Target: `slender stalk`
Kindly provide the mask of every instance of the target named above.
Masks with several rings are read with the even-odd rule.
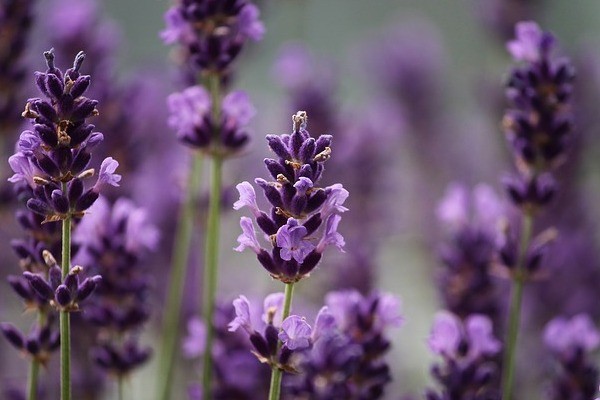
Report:
[[[37,387],[39,371],[40,363],[37,359],[33,358],[31,361],[28,378],[28,395],[27,400],[36,400],[37,396]]]
[[[519,256],[513,278],[513,282],[510,306],[509,311],[509,318],[507,336],[505,343],[502,380],[502,400],[511,400],[514,380],[515,362],[516,348],[520,323],[520,317],[524,283],[525,283],[525,267],[526,253],[532,236],[533,218],[530,213],[525,213],[523,217],[521,233],[521,240],[519,252]]]
[[[205,399],[211,399],[212,363],[212,353],[211,351],[214,338],[213,320],[214,314],[216,290],[218,282],[217,270],[218,266],[218,257],[220,218],[221,189],[222,173],[222,158],[218,156],[214,156],[212,161],[210,198],[209,209],[207,224],[205,254],[203,302],[203,313],[206,329],[206,340],[205,349],[203,357],[203,391]]]
[[[38,384],[38,379],[41,362],[36,358],[32,358],[29,371],[28,380],[28,385],[27,400],[37,400]],[[41,329],[45,322],[45,312],[40,309],[38,315],[38,325]]]
[[[163,319],[162,336],[159,361],[160,374],[158,378],[159,384],[159,399],[170,400],[173,380],[174,366],[178,353],[179,331],[185,279],[188,263],[195,216],[195,202],[200,185],[203,162],[202,154],[198,153],[193,156],[192,165],[188,175],[185,196],[183,203],[180,210],[174,244],[174,253],[165,315]]]
[[[276,365],[272,365],[272,372],[270,384],[269,396],[269,400],[279,400],[280,396],[282,376],[282,370]],[[293,294],[294,283],[286,283],[285,290],[285,295],[283,311],[282,320],[283,320],[289,316],[290,312]],[[281,343],[277,346],[280,347]]]
[[[67,311],[60,311],[60,343],[61,353],[60,357],[61,361],[61,400],[71,400],[70,362],[70,313]],[[67,216],[62,223],[62,260],[61,264],[63,280],[69,272],[71,256],[71,217]],[[64,188],[67,185],[63,184],[63,191],[66,192]]]
[[[216,150],[212,157],[209,208],[208,212],[205,247],[205,260],[204,264],[202,314],[204,318],[206,329],[206,339],[203,357],[203,370],[202,383],[204,399],[211,399],[212,395],[211,389],[212,379],[212,347],[214,339],[214,332],[213,325],[216,291],[218,283],[218,264],[221,196],[223,156],[219,154],[221,109],[220,108],[221,83],[219,74],[214,73],[209,75],[206,83],[211,94],[212,111],[212,117],[216,127],[213,133],[213,140]]]
[[[118,400],[123,400],[125,399],[124,394],[124,381],[123,376],[120,375],[118,378]]]

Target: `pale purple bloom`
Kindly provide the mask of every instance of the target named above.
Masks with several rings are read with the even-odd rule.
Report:
[[[588,352],[596,350],[600,344],[600,333],[590,318],[587,314],[579,314],[569,319],[560,317],[556,318],[549,322],[544,331],[544,342],[551,350],[559,354],[564,354],[568,356],[572,353],[574,353],[579,349]]]
[[[279,335],[279,338],[288,349],[293,350],[308,348],[310,345],[310,341],[312,329],[305,319],[296,315],[291,315],[283,321]]]
[[[280,326],[282,322],[283,312],[284,297],[284,293],[279,292],[273,293],[265,297],[263,305],[263,310],[262,321],[267,324],[271,323],[275,326]]]
[[[343,188],[342,184],[338,183],[327,187],[326,190],[331,191],[326,201],[321,210],[321,214],[322,218],[325,218],[331,214],[336,212],[341,213],[349,210],[345,207],[343,205],[345,201],[349,196],[349,192]]]
[[[210,95],[204,87],[198,85],[187,88],[181,92],[174,93],[168,96],[167,100],[167,104],[170,114],[168,121],[169,125],[177,130],[178,135],[183,136],[191,134],[197,126],[202,125],[204,116],[208,114],[211,108],[211,100]]]
[[[235,119],[237,125],[240,126],[247,125],[256,114],[256,110],[252,104],[247,93],[241,90],[236,90],[228,94],[223,98],[222,105],[222,111],[227,117]]]
[[[148,213],[144,208],[138,207],[129,199],[121,198],[115,202],[113,209],[113,219],[118,220],[122,218],[126,220],[126,237],[125,246],[127,250],[133,253],[138,253],[144,250],[152,251],[156,250],[160,236],[158,228],[151,223],[148,217]]]
[[[541,59],[542,56],[547,54],[551,50],[555,43],[554,37],[548,33],[544,33],[540,28],[537,23],[530,21],[525,21],[517,24],[515,29],[516,33],[516,39],[507,43],[507,49],[515,59],[519,61],[536,62]]]
[[[34,187],[33,177],[37,175],[39,171],[34,165],[29,157],[19,152],[9,157],[8,161],[14,173],[8,180],[9,182],[13,183],[22,182],[27,183],[30,187]]]
[[[328,217],[326,224],[326,228],[322,238],[317,245],[316,250],[321,253],[325,250],[326,247],[332,245],[337,247],[340,251],[344,252],[343,247],[345,246],[345,242],[343,236],[339,233],[337,231],[339,223],[341,220],[341,216],[337,214],[333,214]]]
[[[313,187],[313,182],[308,178],[304,177],[300,177],[296,183],[294,184],[294,188],[298,189],[297,190],[297,194],[300,195],[305,195],[308,190]]]
[[[363,298],[359,292],[355,290],[344,290],[342,291],[337,291],[328,293],[325,298],[325,303],[331,313],[335,318],[338,325],[341,330],[346,330],[352,322],[358,306]]]
[[[463,341],[468,344],[468,352],[463,358],[468,361],[472,361],[484,356],[490,356],[498,353],[501,349],[501,344],[494,336],[491,322],[489,318],[483,315],[474,314],[470,316],[463,322],[455,315],[447,311],[443,311],[436,314],[433,327],[428,342],[430,349],[437,354],[453,359],[457,359],[461,358],[460,349],[460,345]]]
[[[104,159],[101,165],[100,170],[97,181],[94,187],[94,191],[99,192],[108,185],[113,186],[118,186],[121,179],[121,175],[114,173],[119,165],[119,164],[116,160],[111,157],[106,157],[108,158]]]
[[[206,328],[202,320],[196,317],[189,319],[187,326],[188,330],[188,336],[184,339],[183,346],[183,352],[186,357],[190,358],[194,358],[200,356],[204,352],[206,336]]]
[[[435,353],[444,356],[453,357],[460,343],[462,334],[460,320],[453,314],[449,312],[443,311],[436,314],[431,332],[428,340],[428,344],[431,350]]]
[[[250,304],[248,300],[245,296],[241,295],[233,301],[233,304],[235,309],[236,317],[230,322],[227,329],[231,332],[237,331],[240,327],[244,328],[247,332],[251,334],[254,330],[252,326],[250,312]]]
[[[256,236],[256,233],[252,219],[245,217],[241,217],[240,221],[240,225],[242,229],[242,233],[238,236],[237,240],[240,245],[233,249],[239,252],[243,251],[247,247],[252,249],[257,254],[261,251],[261,247]]]
[[[38,149],[42,142],[38,135],[31,131],[27,130],[21,133],[18,141],[17,151],[22,153],[28,156],[34,153]]]
[[[290,261],[292,258],[301,264],[307,256],[315,247],[313,244],[306,240],[307,230],[304,226],[298,224],[298,221],[292,218],[289,218],[286,225],[284,225],[277,230],[276,238],[277,246],[281,247],[280,255],[283,260]]]
[[[457,227],[464,226],[469,220],[469,197],[466,189],[464,186],[457,183],[451,183],[448,187],[442,200],[439,204],[436,210],[437,218],[442,222],[452,227]]]
[[[378,329],[382,330],[386,327],[390,326],[397,327],[401,326],[404,320],[403,316],[401,314],[401,302],[398,297],[388,293],[381,293],[379,297],[376,313],[377,319]]]
[[[313,343],[317,340],[322,336],[326,335],[332,332],[337,328],[337,324],[334,316],[333,316],[326,305],[319,310],[315,322],[315,326],[313,330],[311,339]]]
[[[248,207],[256,217],[260,215],[260,211],[257,203],[255,190],[249,182],[245,181],[236,185],[236,189],[238,190],[240,196],[238,201],[233,204],[233,209],[238,210],[244,207]]]
[[[160,32],[160,37],[165,44],[172,44],[178,42],[186,44],[194,43],[195,38],[195,34],[190,24],[185,19],[179,7],[172,7],[165,13],[164,18],[165,24],[166,26],[164,30]]]
[[[240,11],[238,18],[238,28],[240,33],[245,36],[255,41],[261,40],[265,32],[265,28],[263,23],[259,20],[260,12],[257,6],[253,4],[246,4]]]

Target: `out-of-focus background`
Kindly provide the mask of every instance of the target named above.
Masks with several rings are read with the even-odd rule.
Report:
[[[511,35],[505,21],[511,21],[512,16],[503,15],[503,7],[510,3],[531,5],[526,13],[559,38],[561,52],[588,68],[579,83],[590,91],[600,93],[600,64],[594,64],[600,50],[600,2],[593,0],[566,1],[554,0],[471,0],[449,1],[425,0],[265,0],[258,2],[267,31],[263,41],[248,45],[237,65],[233,87],[248,91],[258,112],[252,126],[253,138],[248,150],[225,166],[225,180],[230,186],[265,175],[261,160],[268,154],[264,134],[289,132],[292,113],[285,74],[277,73],[283,50],[292,42],[308,54],[317,73],[316,80],[331,83],[329,93],[337,122],[328,126],[352,131],[353,122],[372,112],[373,142],[387,141],[385,163],[376,171],[349,164],[365,162],[336,151],[336,138],[350,133],[311,131],[313,135],[330,132],[335,138],[327,181],[344,183],[343,169],[351,170],[355,181],[374,181],[373,191],[382,199],[371,212],[381,218],[381,225],[369,240],[377,240],[377,251],[370,258],[374,288],[400,295],[406,324],[390,333],[394,345],[389,357],[394,380],[386,391],[388,399],[399,399],[402,394],[420,395],[432,382],[428,371],[433,360],[426,343],[434,313],[441,307],[434,279],[440,264],[437,251],[444,236],[436,222],[435,207],[449,183],[456,180],[471,186],[484,181],[501,192],[500,177],[511,168],[510,155],[500,127],[504,104],[503,87],[511,61],[504,44]],[[158,36],[164,25],[162,16],[171,3],[165,0],[104,0],[100,12],[115,23],[120,32],[116,59],[119,79],[159,80],[165,94],[179,88],[172,50],[163,44]],[[278,282],[271,281],[251,253],[234,253],[240,213],[232,210],[225,213],[221,241],[220,297],[228,301],[242,294],[256,299],[280,288]],[[590,220],[597,221],[600,209],[594,201],[600,193],[600,172],[597,124],[592,119],[580,124],[585,141],[578,181],[588,200]],[[309,310],[318,309],[329,282],[336,279],[326,269],[341,259],[331,250],[318,270],[298,285],[295,303]],[[131,377],[130,388],[139,400],[148,398],[156,369],[155,360]],[[392,76],[395,68],[414,74],[414,87],[405,81],[402,94],[383,83],[387,68]],[[352,201],[340,227],[342,234],[370,205]],[[19,304],[2,285],[0,319],[13,315]],[[148,140],[175,134],[164,123],[162,132],[151,132],[157,125],[148,126]],[[156,320],[143,336],[148,343],[156,341]],[[199,299],[189,294],[189,315],[193,313]],[[33,32],[32,42],[35,46],[50,45]],[[340,281],[346,272],[339,264],[334,270]],[[155,282],[158,292],[166,280],[157,275]],[[25,369],[8,374],[16,380],[25,374]],[[158,315],[162,302],[157,295],[153,300]],[[14,351],[1,343],[2,356]],[[43,69],[42,58],[37,57],[36,69]],[[2,276],[9,274],[11,266],[2,267]],[[52,1],[45,1],[41,9],[51,8]],[[163,234],[162,241],[171,243],[172,237]],[[350,199],[360,197],[361,193],[350,192]],[[365,155],[377,159],[377,151]],[[424,90],[429,99],[418,98]],[[163,173],[171,179],[168,165]],[[129,185],[126,175],[121,185]],[[169,268],[164,262],[163,273]]]

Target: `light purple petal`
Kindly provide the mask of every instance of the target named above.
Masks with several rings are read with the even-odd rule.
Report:
[[[247,93],[241,90],[237,90],[230,93],[222,99],[222,107],[224,114],[229,118],[233,118],[236,122],[236,126],[240,127],[248,124],[252,118],[256,115],[256,108],[253,106]]]
[[[227,329],[231,332],[236,331],[241,327],[245,329],[248,333],[252,333],[254,330],[251,323],[250,308],[250,304],[248,300],[245,296],[241,295],[233,301],[233,304],[235,309],[236,317],[229,324]]]
[[[97,181],[94,187],[94,191],[100,192],[104,187],[109,186],[118,186],[121,179],[121,175],[114,173],[119,165],[119,164],[116,160],[111,157],[106,157],[108,158],[104,159],[101,165],[100,170]]]
[[[487,316],[475,314],[468,317],[465,322],[465,328],[469,341],[469,358],[476,359],[482,356],[489,356],[497,354],[502,348],[501,344],[494,336],[492,322]]]
[[[455,315],[449,312],[442,311],[437,313],[434,319],[433,326],[428,340],[428,344],[430,348],[434,353],[451,357],[455,355],[461,339],[461,322]]]
[[[257,254],[261,251],[261,247],[256,235],[253,222],[250,218],[246,217],[241,217],[240,221],[240,225],[242,229],[242,233],[238,236],[237,240],[240,245],[233,249],[239,252],[243,251],[247,247],[252,249]]]
[[[340,251],[344,252],[343,248],[345,245],[345,241],[342,235],[336,231],[341,220],[341,215],[333,214],[328,217],[326,224],[326,228],[322,238],[318,244],[316,249],[320,254],[324,251],[326,247],[332,245],[337,247]]]
[[[379,295],[378,305],[376,313],[381,330],[389,326],[397,327],[401,326],[404,320],[403,316],[401,314],[401,301],[397,296],[386,293]]]
[[[298,263],[302,263],[306,257],[315,247],[314,245],[305,239],[307,232],[306,228],[298,223],[295,219],[289,217],[287,224],[280,227],[276,235],[276,244],[281,248],[280,255],[283,260],[290,261],[293,257]]]
[[[462,184],[454,183],[447,188],[444,196],[436,210],[436,216],[441,222],[448,225],[451,229],[455,229],[468,223],[469,219],[469,196],[466,188]]]
[[[183,353],[186,357],[190,358],[194,358],[200,356],[204,352],[206,337],[206,328],[202,320],[196,317],[194,317],[188,321],[188,336],[184,339],[183,346]]]
[[[310,341],[312,329],[305,319],[296,315],[291,315],[283,321],[279,335],[279,339],[283,342],[285,346],[292,350],[308,348],[310,345]]]
[[[160,38],[164,41],[165,44],[172,44],[178,42],[182,44],[189,44],[193,42],[195,36],[189,23],[185,19],[179,6],[173,6],[165,12],[164,19],[166,27],[160,34]]]
[[[330,312],[328,307],[324,305],[320,310],[317,315],[315,322],[315,326],[312,333],[312,339],[313,343],[317,340],[322,336],[327,335],[335,331],[337,327],[337,324],[334,316]]]
[[[281,326],[283,313],[284,293],[280,292],[276,292],[278,293],[273,293],[266,296],[263,305],[263,310],[262,321],[268,324],[269,322],[269,316],[272,316],[273,320],[271,321],[273,325],[277,327]]]
[[[257,204],[256,195],[255,191],[252,185],[248,182],[244,181],[235,186],[239,194],[239,199],[234,203],[233,207],[236,211],[244,207],[248,207],[256,217],[261,214]]]
[[[329,193],[327,199],[320,210],[322,219],[326,219],[331,213],[342,213],[348,210],[343,204],[349,195],[349,192],[340,184],[335,184],[325,188]]]
[[[260,20],[260,12],[257,6],[253,4],[246,4],[240,11],[238,19],[239,31],[241,34],[255,41],[259,41],[263,38],[265,31],[264,24]]]

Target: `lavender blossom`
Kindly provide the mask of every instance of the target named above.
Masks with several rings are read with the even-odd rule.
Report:
[[[202,86],[192,86],[179,93],[170,94],[167,101],[171,115],[168,122],[177,132],[178,139],[188,146],[216,155],[225,156],[239,151],[247,142],[249,138],[246,126],[255,114],[255,110],[251,103],[247,94],[242,91],[234,91],[228,94],[223,98],[221,106],[220,120],[215,121],[213,116],[210,95]],[[220,135],[215,139],[215,133],[218,126]]]
[[[444,197],[437,207],[437,216],[449,236],[440,251],[440,257],[444,266],[438,273],[438,286],[446,309],[463,319],[475,314],[487,315],[497,330],[501,325],[503,308],[497,285],[491,272],[496,261],[497,246],[500,235],[500,223],[506,209],[505,205],[489,186],[479,185],[471,191],[459,184],[452,184],[448,188]]]
[[[590,399],[594,397],[599,381],[600,374],[597,367],[590,357],[590,353],[598,349],[600,342],[600,333],[586,314],[580,314],[568,319],[559,317],[549,322],[544,331],[544,343],[561,366],[559,373],[553,380],[547,398],[554,400]]]
[[[476,398],[481,399],[500,399],[500,393],[497,388],[499,375],[498,365],[495,357],[501,350],[501,343],[494,337],[492,324],[488,317],[476,314],[472,314],[463,321],[454,314],[445,311],[437,314],[434,323],[428,342],[431,351],[442,357],[443,362],[434,366],[431,371],[433,376],[443,389],[439,392],[429,389],[426,396],[428,400],[442,400]]]
[[[91,352],[97,365],[119,376],[126,375],[149,359],[151,351],[139,343],[139,334],[150,315],[149,306],[146,301],[150,285],[143,262],[147,253],[155,250],[158,243],[158,231],[149,221],[145,210],[137,207],[129,200],[122,198],[111,205],[104,198],[100,198],[90,210],[90,215],[82,220],[74,236],[74,242],[80,245],[81,249],[76,261],[83,262],[96,272],[102,275],[103,281],[96,294],[87,306],[83,318],[88,324],[100,328]],[[116,341],[110,338],[121,338]],[[105,334],[113,331],[113,335]]]
[[[177,4],[170,8],[165,15],[166,28],[161,32],[161,37],[166,44],[179,43],[185,50],[185,57],[187,62],[194,71],[216,71],[223,77],[229,72],[228,67],[238,55],[248,40],[261,40],[265,30],[263,25],[259,18],[259,10],[250,0],[237,0],[226,2],[222,2],[218,0],[201,1],[197,0],[182,0]]]
[[[242,216],[241,224],[243,233],[238,239],[240,245],[235,249],[240,251],[247,247],[251,248],[264,268],[275,278],[285,283],[294,283],[306,276],[316,267],[325,249],[331,245],[341,248],[344,244],[343,237],[336,231],[339,220],[339,214],[347,210],[343,205],[349,193],[339,183],[323,188],[317,186],[324,169],[324,163],[329,159],[331,152],[331,136],[323,135],[316,139],[312,138],[306,129],[307,118],[305,112],[298,112],[294,117],[293,131],[292,135],[268,135],[267,140],[272,151],[278,156],[278,160],[268,158],[263,162],[276,182],[269,182],[258,177],[255,181],[263,190],[266,198],[271,204],[270,216],[258,208],[255,191],[249,182],[241,182],[237,187],[241,197],[234,205],[234,210],[246,207],[250,209],[259,227],[269,239],[273,249],[270,253],[260,245],[251,220]],[[313,239],[322,225],[322,232],[318,241]]]
[[[364,296],[353,290],[330,292],[326,297],[326,306],[322,308],[317,317],[311,335],[312,347],[298,355],[298,364],[299,374],[290,376],[285,384],[285,391],[293,398],[322,400],[336,398],[361,399],[377,399],[383,396],[385,386],[391,379],[390,372],[385,357],[390,345],[386,332],[391,327],[397,327],[403,322],[399,312],[399,300],[394,296],[387,294]],[[303,323],[299,317],[295,317],[289,324]]]
[[[106,185],[116,185],[121,176],[113,173],[118,163],[110,159],[105,159],[97,185],[86,190],[83,180],[94,175],[94,169],[87,169],[90,161],[92,148],[102,140],[102,134],[93,131],[95,126],[86,122],[86,118],[99,114],[96,108],[98,102],[82,96],[90,85],[90,77],[78,72],[86,56],[81,52],[77,55],[73,67],[63,74],[55,65],[53,51],[44,52],[48,68],[45,73],[36,72],[36,80],[39,90],[49,99],[33,98],[28,101],[22,116],[34,120],[33,131],[24,131],[21,137],[40,145],[27,146],[11,157],[11,165],[15,173],[10,181],[27,183],[33,190],[33,197],[26,202],[29,209],[45,217],[45,222],[62,220],[70,216],[81,217],[97,198],[102,187]],[[34,168],[26,168],[25,163],[30,163]]]

